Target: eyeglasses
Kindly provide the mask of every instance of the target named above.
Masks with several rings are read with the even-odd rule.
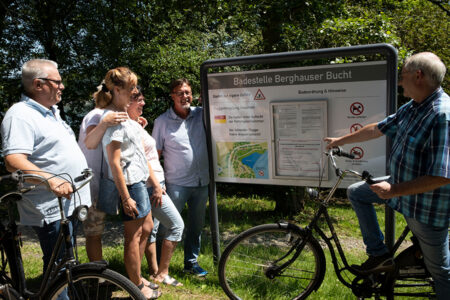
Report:
[[[145,99],[142,94],[135,94],[131,96],[131,101],[134,101],[141,102],[145,101]],[[142,95],[142,99],[141,97]]]
[[[179,91],[181,92],[171,93],[174,94],[179,97],[181,97],[185,95],[187,96],[191,96],[192,94],[192,92],[186,91]]]
[[[42,80],[50,81],[54,83],[59,87],[63,84],[62,80],[55,80],[47,78],[36,78]]]

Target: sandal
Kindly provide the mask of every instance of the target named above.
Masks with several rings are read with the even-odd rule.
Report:
[[[159,298],[162,294],[161,292],[157,290],[151,289],[146,285],[145,285],[143,281],[141,284],[137,286],[141,291],[141,292],[147,300],[155,299]],[[147,298],[143,292],[142,291],[145,287],[149,288],[152,292],[150,297]]]
[[[141,279],[145,285],[149,287],[151,289],[155,290],[159,288],[159,285],[153,282],[146,279],[141,275]]]
[[[162,282],[163,284],[172,286],[177,287],[183,286],[183,284],[178,281],[174,278],[167,274],[164,278]]]

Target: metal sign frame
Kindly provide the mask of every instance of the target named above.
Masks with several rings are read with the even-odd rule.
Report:
[[[209,188],[209,209],[214,261],[217,263],[220,256],[220,247],[217,204],[216,193],[216,186],[214,177],[213,154],[213,147],[211,139],[212,133],[211,129],[208,84],[208,73],[210,69],[215,68],[258,64],[263,65],[277,64],[312,59],[332,58],[346,56],[356,56],[380,54],[384,56],[387,63],[386,86],[386,93],[387,105],[386,109],[387,115],[395,113],[397,105],[397,50],[390,44],[379,44],[365,45],[346,47],[299,51],[238,57],[208,60],[203,63],[200,70],[201,88],[201,92],[204,109],[204,124],[206,131],[209,160],[210,183]],[[390,249],[393,245],[395,234],[395,218],[394,211],[386,206],[385,212],[386,216],[385,230],[386,244]],[[386,153],[389,153],[390,145],[389,139],[386,144]],[[386,163],[386,175],[388,172]]]

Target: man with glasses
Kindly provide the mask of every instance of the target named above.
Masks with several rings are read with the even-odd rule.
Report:
[[[409,227],[417,238],[424,256],[424,261],[434,280],[438,299],[448,299],[450,292],[450,261],[448,228],[450,215],[450,152],[449,122],[450,118],[450,99],[440,86],[446,73],[446,68],[442,61],[435,54],[428,52],[421,52],[406,59],[400,75],[399,85],[403,87],[403,95],[413,99],[399,108],[397,112],[378,123],[372,123],[353,133],[337,138],[325,138],[329,143],[327,148],[370,140],[386,135],[392,139],[392,144],[389,163],[391,176],[385,181],[371,185],[361,182],[349,186],[347,193],[358,218],[366,249],[369,259],[361,265],[352,265],[354,269],[363,275],[375,272],[379,273],[393,268],[393,260],[383,241],[384,237],[380,229],[372,203],[384,203],[403,214]]]
[[[67,216],[71,216],[76,205],[84,204],[90,206],[90,196],[89,187],[85,187],[78,192],[79,196],[75,202],[71,184],[62,177],[53,177],[53,174],[66,174],[74,178],[80,175],[82,170],[88,167],[83,154],[78,146],[73,131],[60,117],[56,104],[60,102],[64,87],[55,62],[42,59],[34,59],[25,63],[22,67],[22,83],[24,90],[21,101],[13,105],[7,112],[1,125],[3,154],[8,171],[23,170],[24,173],[33,173],[47,178],[51,192],[45,185],[41,185],[24,195],[23,199],[17,203],[20,216],[20,222],[24,225],[32,226],[38,236],[43,253],[44,273],[48,264],[58,235],[60,224],[60,213],[58,205],[57,196],[63,197],[63,208]]]
[[[192,93],[190,83],[186,78],[172,81],[170,88],[173,107],[168,110],[156,119],[153,130],[153,135],[159,155],[164,157],[164,167],[167,192],[180,213],[188,203],[188,216],[185,225],[186,234],[184,242],[184,271],[199,276],[206,276],[208,272],[199,266],[197,259],[200,251],[201,235],[205,217],[206,204],[208,197],[209,171],[206,137],[203,121],[203,111],[201,107],[191,107],[192,99]],[[158,237],[163,236],[166,229],[161,224],[158,230]]]

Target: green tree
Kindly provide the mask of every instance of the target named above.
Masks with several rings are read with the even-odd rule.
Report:
[[[66,86],[63,97],[63,107],[69,122],[76,132],[83,115],[93,107],[92,95],[108,70],[124,64],[137,73],[147,96],[145,115],[149,120],[151,130],[154,118],[168,108],[170,104],[167,85],[173,78],[186,77],[191,80],[195,97],[199,96],[200,86],[199,65],[207,59],[289,51],[378,43],[391,43],[399,50],[400,66],[406,56],[418,51],[431,51],[437,53],[448,66],[450,54],[446,45],[449,38],[449,1],[403,0],[369,0],[365,1],[349,0],[324,1],[320,0],[238,0],[234,1],[216,0],[191,1],[187,0],[84,0],[80,1],[70,0],[0,0],[0,83],[1,111],[3,112],[20,97],[20,67],[26,60],[36,57],[45,57],[57,61]],[[294,213],[302,203],[285,205],[290,195],[301,194],[300,190],[276,187],[277,195],[283,195],[277,206],[279,210]],[[336,63],[360,60],[365,58],[335,58]],[[442,85],[449,92],[449,74]]]

